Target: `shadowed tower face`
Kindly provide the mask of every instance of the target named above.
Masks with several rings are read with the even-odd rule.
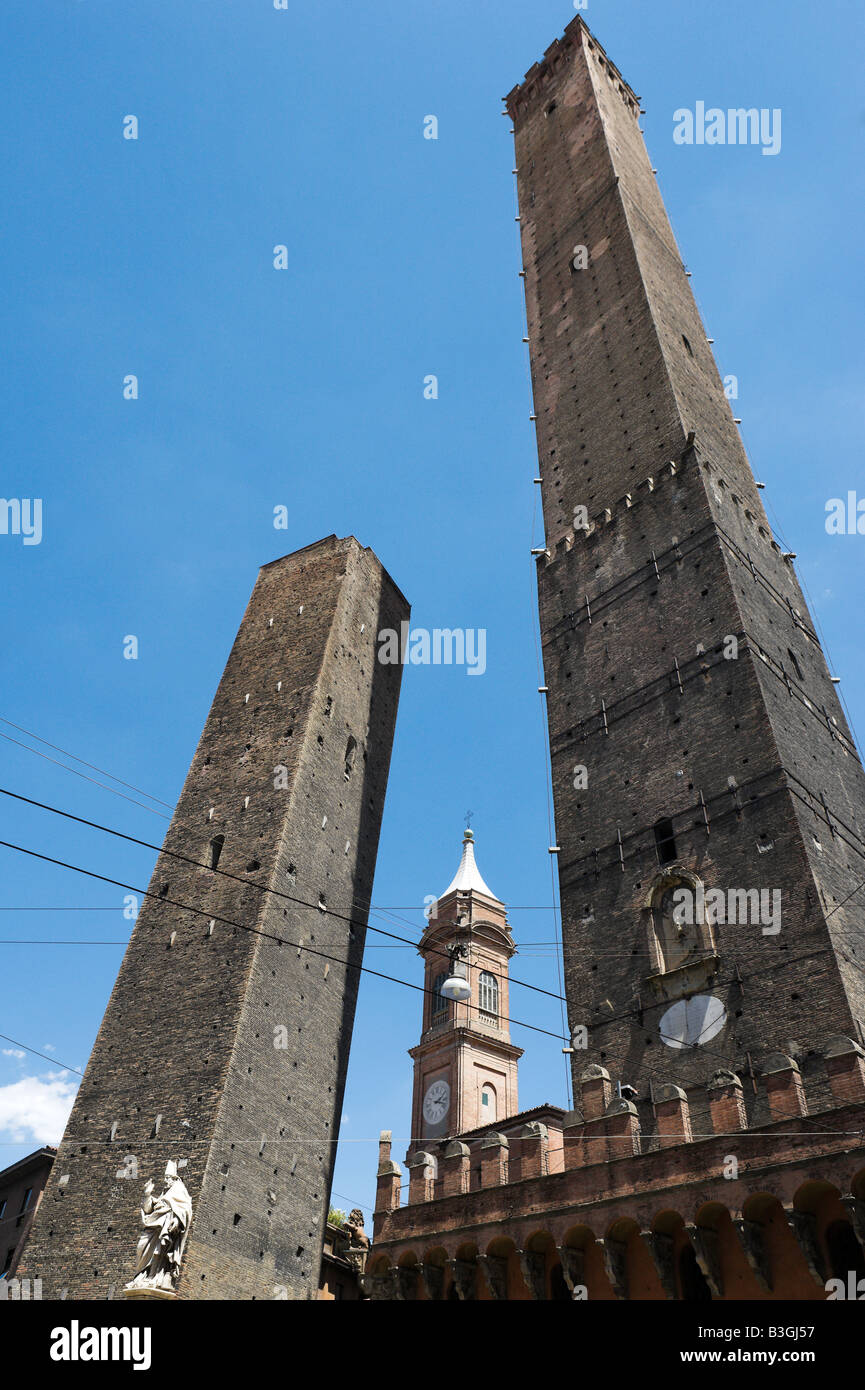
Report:
[[[639,100],[578,18],[506,99],[514,123],[526,299],[547,552],[537,564],[557,831],[570,1026],[586,1028],[588,1045],[574,1052],[575,1075],[599,1063],[647,1096],[651,1082],[696,1082],[724,1065],[745,1072],[773,1050],[794,1056],[807,1084],[811,1050],[835,1032],[862,1040],[865,891],[853,893],[865,875],[865,778],[792,565],[774,541],[683,266],[639,129]]]
[[[115,985],[23,1259],[22,1274],[42,1277],[44,1298],[116,1298],[134,1275],[146,1181],[153,1181],[158,1204],[167,1164],[178,1165],[164,1206],[189,1227],[173,1292],[192,1299],[313,1298],[315,1294],[402,667],[377,661],[377,633],[408,619],[408,606],[372,553],[353,539],[329,538],[262,568],[230,655]]]

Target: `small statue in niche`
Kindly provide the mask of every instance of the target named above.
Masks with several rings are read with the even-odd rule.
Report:
[[[681,916],[676,906],[675,893],[669,887],[654,901],[653,912],[656,936],[662,953],[662,969],[667,973],[682,965],[697,948],[697,933],[693,924],[688,924]]]
[[[161,1194],[154,1198],[154,1184],[151,1179],[145,1184],[141,1215],[144,1232],[138,1242],[135,1277],[126,1285],[126,1289],[162,1290],[173,1294],[180,1272],[183,1254],[192,1216],[192,1201],[186,1186],[179,1177],[176,1162],[168,1161],[164,1175],[165,1185]]]

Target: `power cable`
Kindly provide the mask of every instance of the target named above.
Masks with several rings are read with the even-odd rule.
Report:
[[[218,915],[209,910],[198,908],[163,895],[142,889],[13,843],[0,840],[0,845],[39,860],[124,889],[145,897],[152,897],[157,901],[261,937],[341,965],[411,989],[424,994],[435,995],[434,990],[383,973],[322,951],[301,942],[288,940],[254,927]],[[499,1015],[501,1022],[519,1026],[565,1042],[565,1037],[512,1017]],[[336,913],[329,914],[353,924],[352,920]],[[360,922],[354,922],[361,927],[365,926]]]
[[[6,734],[0,732],[0,737],[7,741],[48,761],[117,796],[168,821],[170,818],[163,813],[103,783],[96,780],[37,750]]]
[[[318,903],[312,903],[250,879],[200,862],[178,852],[159,847],[115,829],[0,787],[0,794],[110,835],[242,884],[320,913],[322,909]],[[419,943],[328,908],[328,915],[332,917],[415,947]],[[503,976],[489,970],[497,979],[519,985],[533,991],[558,1000],[561,996],[511,976]],[[448,952],[430,949],[430,954],[449,960]]]
[[[170,810],[175,809],[172,805],[134,785],[127,782],[113,774],[44,739],[10,720],[0,716],[0,722],[18,731],[73,760],[109,778],[130,790],[134,791],[150,800],[154,801]]]

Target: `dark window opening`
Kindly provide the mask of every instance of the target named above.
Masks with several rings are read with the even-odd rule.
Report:
[[[344,763],[344,776],[346,781],[349,780],[356,760],[357,742],[353,736],[350,736],[347,742]]]
[[[19,1212],[23,1213],[28,1210],[32,1196],[33,1189],[32,1188],[27,1188],[23,1196]]]
[[[679,1272],[680,1296],[683,1301],[711,1301],[712,1295],[707,1281],[699,1265],[693,1248],[689,1245],[680,1251],[679,1262]]]
[[[693,357],[693,350],[689,341],[687,337],[683,333],[682,340],[684,345],[689,355],[689,356]]]
[[[838,1220],[831,1223],[826,1229],[825,1236],[833,1276],[846,1281],[849,1271],[855,1272],[857,1279],[865,1277],[865,1256],[850,1223],[844,1220]]]
[[[654,831],[657,852],[661,865],[673,862],[677,856],[676,844],[673,827],[672,820],[668,819],[662,819],[655,824]]]
[[[790,658],[799,681],[803,679],[803,674],[796,656],[792,650],[788,648],[788,654]]]
[[[446,974],[442,972],[434,979],[432,987],[431,1015],[433,1020],[437,1021],[447,1016],[449,1003],[446,997],[442,995],[441,988],[446,978]]]
[[[209,866],[211,870],[215,870],[218,865],[225,839],[224,835],[218,835],[210,841],[210,862]]]

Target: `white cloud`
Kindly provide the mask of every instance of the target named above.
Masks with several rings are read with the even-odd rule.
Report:
[[[2,1049],[2,1055],[15,1058],[21,1060],[25,1058],[26,1054],[23,1050],[10,1048],[11,1049]]]
[[[48,1073],[41,1076],[25,1077],[14,1083],[0,1087],[0,1131],[15,1143],[56,1144],[60,1141],[81,1079],[67,1073]]]

